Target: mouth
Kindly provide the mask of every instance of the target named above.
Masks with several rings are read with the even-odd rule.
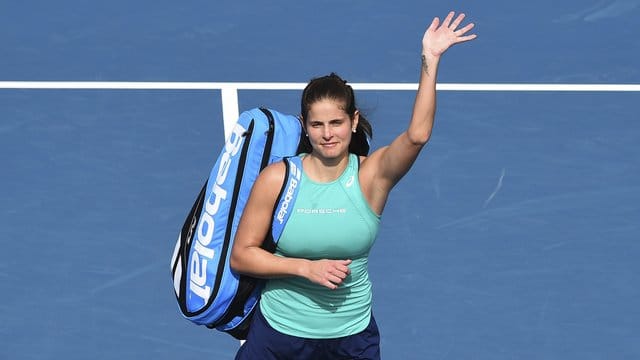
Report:
[[[331,142],[329,143],[321,143],[320,145],[323,147],[327,147],[329,148],[336,147],[338,143],[336,142]]]

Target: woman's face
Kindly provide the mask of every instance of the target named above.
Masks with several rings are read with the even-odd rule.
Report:
[[[352,129],[356,128],[359,116],[357,110],[352,120],[349,116],[343,109],[343,104],[334,100],[328,99],[323,99],[312,104],[307,115],[306,130],[312,147],[315,154],[321,157],[329,159],[339,158],[348,153],[349,146],[351,139]]]

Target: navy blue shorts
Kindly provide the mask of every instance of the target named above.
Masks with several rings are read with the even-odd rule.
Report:
[[[358,334],[334,339],[307,339],[283,334],[274,329],[267,323],[258,306],[252,320],[247,340],[241,347],[236,355],[235,360],[284,360],[289,359],[304,360],[355,359],[380,360],[380,338],[378,328],[373,315],[367,328]]]

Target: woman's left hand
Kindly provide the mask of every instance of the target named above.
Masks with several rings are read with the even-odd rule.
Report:
[[[460,29],[456,30],[465,18],[465,13],[460,13],[454,20],[455,12],[451,11],[441,23],[438,17],[434,18],[431,24],[424,34],[422,42],[423,48],[423,55],[427,56],[440,57],[447,49],[456,44],[472,40],[476,38],[475,34],[465,35],[474,27],[474,23],[470,23]]]

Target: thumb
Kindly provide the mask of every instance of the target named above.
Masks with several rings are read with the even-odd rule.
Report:
[[[435,17],[430,25],[428,29],[428,31],[433,31],[437,29],[439,25],[440,21],[438,17]]]

